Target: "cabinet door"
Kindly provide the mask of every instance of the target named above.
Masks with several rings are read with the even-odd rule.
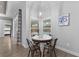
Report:
[[[51,32],[51,19],[47,19],[43,20],[43,34],[50,34]]]
[[[38,35],[39,33],[39,25],[38,20],[31,20],[31,35],[33,36],[34,35]]]
[[[47,35],[51,34],[51,19],[44,19],[46,20],[43,19],[41,20],[31,20],[31,34],[34,35],[38,35],[49,34]]]

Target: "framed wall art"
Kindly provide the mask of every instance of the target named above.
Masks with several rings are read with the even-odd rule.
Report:
[[[65,26],[69,25],[70,19],[70,15],[66,16],[59,16],[58,23],[60,26]]]

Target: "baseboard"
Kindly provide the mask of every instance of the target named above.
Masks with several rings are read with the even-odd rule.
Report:
[[[0,38],[5,38],[3,37],[5,36],[1,37]]]
[[[56,46],[56,48],[68,53],[73,55],[79,57],[79,53],[78,53],[65,49],[66,48],[62,48],[58,46]],[[24,44],[21,45],[25,48],[26,48],[28,47]]]
[[[59,47],[57,46],[56,48],[68,53],[69,53],[75,56],[79,57],[79,53],[74,52],[66,49],[64,48]]]
[[[28,47],[24,44],[21,45],[25,48],[26,48]]]

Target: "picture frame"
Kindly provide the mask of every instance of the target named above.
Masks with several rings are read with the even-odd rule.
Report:
[[[60,26],[68,26],[70,22],[70,14],[67,15],[69,16],[59,16],[58,23]]]

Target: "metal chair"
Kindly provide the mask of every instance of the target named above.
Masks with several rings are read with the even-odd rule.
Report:
[[[43,52],[43,56],[45,56],[45,52],[47,49],[47,53],[49,53],[50,57],[54,54],[52,54],[54,51],[55,58],[57,55],[56,54],[55,47],[58,39],[56,39],[58,38],[54,39],[54,43],[53,44],[51,43],[46,44],[44,47]]]
[[[31,43],[33,42],[28,39],[27,40],[26,38],[29,49],[28,57],[29,55],[30,57],[30,53],[33,58],[35,56],[35,52],[36,54],[39,50],[39,56],[41,56],[41,54],[40,47],[36,45],[33,43]]]

